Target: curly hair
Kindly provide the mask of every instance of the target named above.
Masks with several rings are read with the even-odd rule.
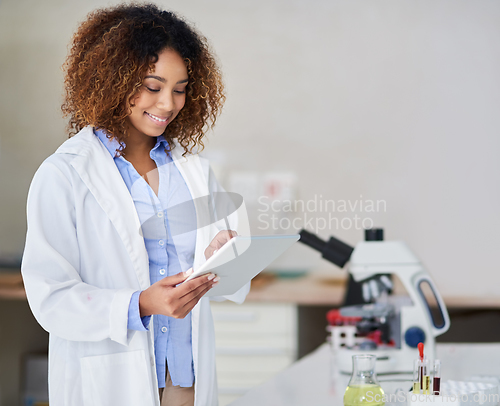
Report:
[[[174,49],[185,61],[188,73],[185,104],[177,116],[166,128],[164,134],[171,148],[175,147],[172,140],[176,139],[185,150],[184,155],[196,147],[203,149],[203,138],[207,130],[213,127],[225,100],[224,89],[219,68],[205,38],[171,12],[161,10],[153,4],[140,5],[132,4],[100,9],[91,12],[73,36],[69,54],[63,66],[65,73],[65,97],[61,108],[65,117],[69,116],[68,130],[71,137],[87,125],[104,130],[108,136],[116,138],[122,146],[128,136],[126,118],[130,113],[130,102],[138,92],[148,71],[154,67],[159,53],[165,49]]]

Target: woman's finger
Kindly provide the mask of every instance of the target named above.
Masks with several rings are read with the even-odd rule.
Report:
[[[196,295],[191,298],[184,306],[183,311],[185,311],[187,315],[194,307],[205,294],[216,285],[217,285],[217,282],[207,285],[209,286],[204,286],[204,289],[198,291]]]
[[[218,248],[223,245],[236,235],[236,232],[231,230],[222,230],[224,231],[220,231],[216,236],[214,240],[216,240],[220,246]]]
[[[212,256],[226,243],[232,238],[237,236],[236,231],[230,230],[222,230],[216,235],[209,245],[205,251],[205,255],[206,259],[210,258]]]
[[[192,268],[185,272],[180,272],[174,275],[170,276],[168,276],[160,280],[161,284],[165,286],[175,286],[179,284],[185,280],[193,272]]]
[[[206,286],[204,285],[209,286],[213,284],[213,280],[216,279],[216,274],[210,273],[193,279],[182,286],[186,285],[179,297],[181,299],[185,302],[191,300],[195,296],[195,292],[199,291]]]

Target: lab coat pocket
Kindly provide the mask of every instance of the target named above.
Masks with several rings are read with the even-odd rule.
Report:
[[[147,364],[144,351],[141,350],[98,356],[85,357],[81,359],[83,399],[84,406],[107,406],[111,405],[130,406],[150,406],[154,405],[151,394],[151,385],[149,384]]]

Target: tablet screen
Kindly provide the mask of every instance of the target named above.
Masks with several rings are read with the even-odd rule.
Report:
[[[198,276],[211,272],[220,277],[219,283],[213,288],[207,292],[206,296],[221,296],[233,294],[247,283],[254,277],[268,266],[300,238],[300,235],[279,235],[275,236],[236,236],[230,240],[202,265],[197,269],[187,278],[185,282],[190,280]]]

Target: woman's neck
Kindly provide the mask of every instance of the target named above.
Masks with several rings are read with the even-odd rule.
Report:
[[[149,136],[130,133],[126,140],[126,145],[124,149],[125,156],[129,159],[140,159],[149,158],[151,149],[155,146],[156,142],[156,137],[151,137]]]

